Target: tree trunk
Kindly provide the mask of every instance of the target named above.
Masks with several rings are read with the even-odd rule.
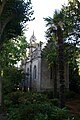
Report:
[[[1,62],[0,65],[0,108],[2,104],[2,83],[1,70]]]
[[[58,44],[58,54],[59,68],[59,74],[60,88],[59,96],[60,100],[60,106],[61,108],[65,107],[65,95],[64,97],[65,86],[64,73],[64,54],[63,41],[63,35],[61,27],[59,25],[57,26],[57,30]]]
[[[0,64],[0,112],[1,112],[2,100],[2,83],[1,70],[1,61]],[[2,47],[1,42],[1,21],[0,24],[0,52],[1,50],[1,45]]]
[[[54,73],[53,71],[54,75],[53,74],[54,77],[54,98],[57,98],[57,65],[55,61],[53,69]]]
[[[30,91],[32,90],[32,60],[31,60],[31,63],[30,63],[30,84],[29,84],[29,89],[30,89]],[[32,59],[32,58],[31,58]]]

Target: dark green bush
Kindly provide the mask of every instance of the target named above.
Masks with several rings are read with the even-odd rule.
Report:
[[[66,91],[65,94],[66,99],[71,99],[75,97],[76,93],[72,91]]]
[[[17,92],[13,92],[10,94],[10,98],[13,104],[19,104],[19,98],[24,95],[23,94],[21,91],[15,91]]]
[[[8,110],[8,120],[21,120],[20,117],[19,109],[18,108],[10,107]]]
[[[57,107],[52,106],[49,104],[30,104],[32,105],[28,104],[30,105],[20,105],[19,108],[10,108],[8,112],[9,114],[8,116],[8,120],[72,120],[72,118],[69,118],[69,116],[67,111],[64,107],[64,109],[61,109]],[[75,119],[73,120],[78,120],[76,119]]]
[[[34,119],[35,120],[48,120],[48,115],[46,114],[39,113],[37,114],[36,115]]]
[[[48,98],[46,97],[47,96],[40,93],[39,93],[25,92],[27,93],[19,91],[17,91],[15,92],[12,92],[10,96],[11,100],[12,100],[13,104],[31,104],[44,102],[48,100]]]
[[[72,120],[72,117],[70,117],[66,108],[62,109],[61,109],[58,107],[57,107],[59,103],[58,99],[48,99],[46,95],[39,93],[35,93],[27,92],[29,93],[25,92],[17,91],[18,92],[14,92],[6,97],[5,96],[5,100],[6,98],[5,103],[7,107],[8,116],[8,120]],[[78,120],[80,119],[74,118],[74,120]],[[9,106],[9,102],[10,100],[10,104]]]
[[[59,106],[59,99],[55,98],[53,99],[51,99],[50,102],[51,103],[55,106]]]

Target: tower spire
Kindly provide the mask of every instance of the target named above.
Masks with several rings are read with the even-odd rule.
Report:
[[[33,37],[34,35],[34,29],[33,31]]]
[[[32,50],[33,51],[35,47],[36,41],[37,40],[34,34],[34,30],[33,29],[33,33],[30,39],[30,54],[32,54]]]
[[[35,42],[37,40],[34,34],[34,30],[33,29],[33,33],[30,39],[30,42]]]

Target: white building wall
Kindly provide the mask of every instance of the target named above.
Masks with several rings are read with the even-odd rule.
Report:
[[[40,79],[41,75],[41,58],[36,58],[38,59],[34,59],[32,62],[32,86],[34,90],[40,91],[40,81],[41,77]],[[36,79],[34,79],[34,66],[36,66]]]

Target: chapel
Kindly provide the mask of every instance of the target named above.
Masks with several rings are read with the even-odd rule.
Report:
[[[42,58],[42,53],[45,48],[46,50],[46,48],[45,46],[43,50],[42,42],[41,41],[37,43],[36,40],[37,40],[34,34],[34,31],[33,34],[30,39],[29,55],[28,57],[29,59],[25,61],[24,70],[27,74],[27,89],[32,89],[34,91],[39,91],[37,92],[44,91],[51,91],[55,92],[56,90],[58,93],[60,85],[59,82],[59,76],[58,65],[56,65],[56,68],[54,64],[53,67],[50,68],[48,63],[46,59],[45,60],[43,56]],[[69,69],[68,64],[65,64],[64,76],[65,80],[65,89],[68,89],[69,87]],[[48,45],[47,43],[46,46]]]

